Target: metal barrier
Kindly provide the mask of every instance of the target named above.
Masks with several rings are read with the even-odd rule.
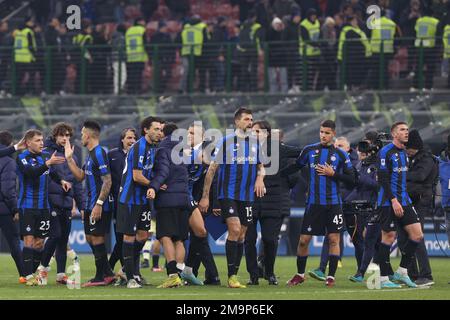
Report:
[[[193,45],[188,55],[182,55],[182,44],[150,44],[144,48],[149,58],[147,62],[128,63],[125,47],[114,47],[110,45],[77,47],[73,46],[60,48],[48,46],[39,46],[32,63],[18,63],[14,61],[14,47],[0,47],[0,89],[13,95],[35,94],[58,94],[63,92],[71,94],[154,94],[239,92],[297,93],[301,91],[372,89],[376,90],[393,89],[414,89],[450,88],[450,80],[446,81],[442,75],[450,74],[443,66],[448,66],[440,48],[415,47],[414,39],[408,38],[396,39],[395,53],[384,53],[384,40],[381,45],[381,52],[366,56],[359,40],[348,40],[343,43],[342,58],[338,60],[338,43],[322,40],[314,42],[321,50],[320,55],[308,56],[304,45],[301,50],[297,41],[263,42],[260,50],[242,51],[238,43],[207,43],[203,45],[201,55],[196,55]],[[434,77],[439,82],[434,84]]]

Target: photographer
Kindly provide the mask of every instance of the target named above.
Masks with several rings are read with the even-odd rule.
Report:
[[[417,130],[411,130],[409,134],[408,142],[405,144],[409,160],[407,176],[407,190],[418,215],[423,228],[424,220],[425,216],[431,216],[432,212],[433,191],[439,174],[437,162],[432,154],[424,148],[423,142]],[[418,286],[429,286],[434,284],[432,274],[431,268],[424,240],[419,243],[416,252],[416,259],[413,259],[411,263],[408,267],[409,276],[415,281]],[[399,247],[403,248],[407,240],[406,236],[403,232],[399,232]],[[417,270],[417,261],[419,267]]]
[[[444,150],[439,158],[439,176],[441,187],[442,198],[441,199],[441,205],[444,210],[446,218],[447,234],[450,242],[450,134],[448,137],[448,143],[446,149]]]
[[[359,283],[363,282],[364,275],[375,253],[377,245],[381,237],[381,227],[379,223],[379,218],[375,210],[377,196],[378,184],[376,180],[377,169],[376,160],[377,154],[383,144],[381,138],[384,136],[375,132],[370,132],[366,134],[366,138],[358,144],[358,152],[360,163],[356,168],[359,176],[358,185],[347,198],[348,201],[356,214],[359,229],[363,229],[363,254],[357,271],[355,275],[348,277],[350,281]]]

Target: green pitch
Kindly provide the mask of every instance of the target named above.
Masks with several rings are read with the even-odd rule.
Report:
[[[268,286],[267,281],[260,279],[260,286],[243,289],[230,289],[226,287],[226,269],[225,258],[221,256],[216,257],[222,281],[222,286],[186,287],[167,289],[156,289],[157,285],[161,284],[165,277],[165,272],[153,273],[148,269],[142,269],[143,276],[152,284],[141,289],[133,289],[110,287],[84,288],[71,290],[64,286],[55,284],[56,268],[54,264],[49,274],[49,284],[45,287],[27,287],[18,283],[18,276],[12,260],[8,255],[0,255],[0,300],[15,299],[86,299],[90,300],[105,299],[147,299],[180,300],[213,299],[228,300],[253,299],[257,300],[290,299],[302,300],[307,299],[344,299],[348,300],[363,299],[377,300],[384,299],[443,299],[450,300],[450,259],[431,259],[433,274],[436,284],[428,289],[368,290],[365,285],[352,283],[346,278],[355,271],[355,262],[353,258],[344,258],[343,267],[337,270],[337,285],[333,288],[326,288],[323,283],[308,277],[305,283],[297,287],[287,288],[284,283],[296,272],[296,262],[295,257],[278,257],[276,263],[276,273],[279,278],[279,286]],[[93,258],[89,255],[81,255],[81,275],[82,283],[94,275],[94,265]],[[249,277],[245,271],[245,262],[244,259],[239,276],[244,284]],[[307,269],[317,268],[318,263],[318,257],[308,259]],[[399,260],[393,259],[394,270],[398,266]],[[163,258],[159,262],[164,263]]]

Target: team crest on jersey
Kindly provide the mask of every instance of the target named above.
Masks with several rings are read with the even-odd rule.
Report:
[[[395,226],[393,222],[390,224],[391,229],[392,228]]]
[[[385,159],[381,159],[381,165],[384,166],[385,166]]]
[[[336,159],[335,155],[332,155],[330,159],[332,160],[330,161],[335,161]]]
[[[57,215],[56,211],[52,211],[51,214],[53,217],[56,217]]]
[[[308,230],[307,228],[308,232],[309,232],[313,231],[312,230],[311,226],[308,226]]]
[[[231,206],[229,209],[229,213],[232,214],[234,213],[234,210]]]
[[[30,232],[31,231],[31,227],[29,225],[26,227],[26,231]]]
[[[22,163],[25,165],[27,165],[27,160],[26,159],[22,159]]]

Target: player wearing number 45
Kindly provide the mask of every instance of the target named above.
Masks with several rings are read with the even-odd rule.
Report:
[[[19,154],[17,161],[17,170],[19,181],[19,194],[18,203],[21,234],[24,240],[23,254],[24,264],[24,274],[26,275],[27,285],[31,286],[40,284],[40,278],[38,274],[35,278],[33,275],[41,261],[44,239],[49,236],[50,224],[50,208],[48,194],[49,177],[61,184],[66,193],[70,188],[69,183],[61,179],[57,173],[50,169],[51,166],[65,162],[64,157],[57,156],[56,152],[51,155],[43,151],[44,145],[44,138],[41,131],[33,129],[29,129],[24,136],[27,148],[23,153]]]
[[[150,176],[154,165],[156,145],[161,137],[162,120],[152,117],[146,117],[141,124],[141,137],[131,148],[128,153],[121,181],[121,186],[119,192],[119,196],[117,216],[117,232],[123,234],[122,255],[123,255],[124,267],[127,279],[127,287],[132,289],[142,287],[142,279],[139,269],[139,262],[140,252],[149,236],[151,217],[150,204],[147,198],[147,190],[150,185]]]
[[[82,218],[84,222],[84,229],[87,241],[91,248],[95,258],[96,272],[95,277],[83,285],[83,287],[100,286],[109,284],[114,280],[114,276],[107,259],[107,254],[105,244],[105,236],[110,230],[111,213],[112,205],[108,200],[109,195],[112,182],[111,178],[109,162],[106,151],[99,145],[99,140],[101,128],[99,123],[95,121],[89,120],[84,122],[81,132],[82,145],[87,148],[89,152],[82,170],[78,166],[73,158],[74,148],[70,145],[70,140],[65,143],[65,156],[68,162],[69,168],[77,181],[81,181],[86,180],[86,198],[87,198],[84,215],[82,212]]]
[[[297,251],[297,273],[288,281],[287,286],[294,286],[303,283],[305,279],[304,275],[308,256],[309,244],[313,235],[327,235],[329,240],[329,273],[325,283],[329,287],[335,286],[335,274],[340,254],[340,233],[343,226],[342,200],[340,194],[339,182],[343,182],[350,187],[356,185],[356,175],[348,155],[345,151],[334,146],[333,139],[336,134],[334,121],[326,120],[321,123],[320,130],[320,142],[304,147],[295,165],[298,168],[309,166],[309,177],[307,206],[303,220],[301,233]],[[290,171],[289,167],[286,172]]]

